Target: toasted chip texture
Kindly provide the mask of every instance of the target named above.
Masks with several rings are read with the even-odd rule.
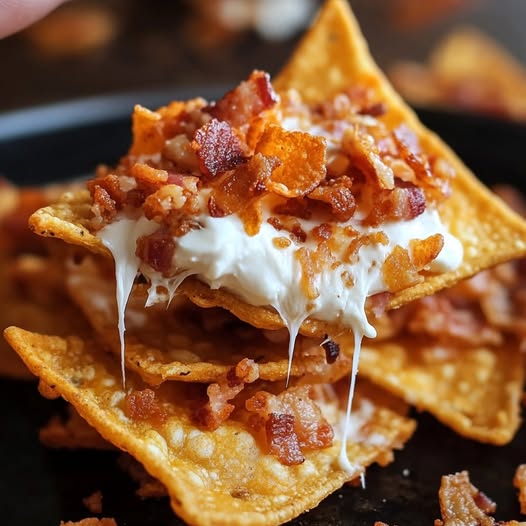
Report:
[[[265,453],[241,421],[231,418],[214,432],[203,432],[191,424],[189,410],[193,394],[188,384],[173,382],[165,383],[155,393],[156,399],[167,415],[164,420],[130,420],[122,407],[127,393],[123,390],[118,362],[88,342],[75,338],[66,339],[39,335],[10,327],[5,333],[9,342],[21,355],[31,371],[56,388],[101,435],[118,447],[127,451],[144,465],[148,472],[166,486],[174,509],[189,524],[277,524],[282,523],[315,506],[327,495],[343,484],[348,477],[338,465],[339,443],[322,450],[306,452],[306,460],[301,465],[288,467],[281,465],[277,459]],[[414,430],[414,422],[387,408],[370,396],[358,393],[355,412],[360,423],[349,443],[347,451],[355,466],[364,467],[375,461],[382,463],[391,460],[392,448],[402,445]],[[344,402],[334,398],[326,410],[336,411],[336,421],[343,417]],[[131,372],[127,378],[127,390],[142,389],[144,384]]]
[[[250,358],[258,363],[260,378],[264,380],[281,380],[288,376],[288,333],[283,329],[279,331],[261,331],[240,321],[221,309],[200,309],[183,298],[175,299],[169,308],[161,305],[145,308],[146,294],[142,287],[136,287],[128,303],[126,318],[127,333],[125,358],[127,367],[135,371],[148,383],[157,385],[167,380],[176,380],[188,382],[213,382],[223,375],[234,365],[244,358]],[[117,328],[117,311],[114,280],[110,274],[104,272],[102,264],[87,257],[80,265],[68,264],[67,286],[72,298],[85,315],[98,335],[115,353],[120,354],[120,344]],[[327,362],[325,350],[321,346],[321,340],[299,337],[296,342],[295,355],[290,373],[292,377],[309,375],[310,379],[317,378],[324,382],[335,381],[350,372],[351,364],[349,356],[341,355],[331,365]]]
[[[393,341],[365,344],[362,349],[359,373],[376,384],[402,398],[419,409],[428,411],[441,421],[465,437],[496,444],[505,444],[513,438],[520,424],[520,403],[524,378],[523,356],[516,343],[509,342],[497,348],[491,346],[469,347],[446,347],[428,340],[419,341],[415,336]]]

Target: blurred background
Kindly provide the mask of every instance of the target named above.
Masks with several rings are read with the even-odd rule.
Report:
[[[299,37],[321,4],[321,0],[141,0],[71,0],[37,23],[19,33],[0,40],[0,62],[3,74],[0,84],[0,112],[80,97],[128,91],[216,85],[233,85],[246,77],[254,67],[276,74],[285,62]],[[526,0],[352,0],[352,6],[367,38],[374,56],[405,96],[416,105],[462,108],[519,119],[526,118],[526,78],[521,65],[526,62]]]

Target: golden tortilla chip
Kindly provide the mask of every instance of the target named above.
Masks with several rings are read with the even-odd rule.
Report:
[[[366,42],[345,0],[329,0],[323,8],[317,21],[300,44],[287,65],[273,82],[279,92],[294,88],[310,101],[323,101],[356,82],[366,83],[380,93],[389,106],[389,111],[386,116],[393,120],[393,126],[405,123],[416,133],[424,149],[446,159],[454,168],[457,174],[452,183],[452,194],[439,211],[442,219],[464,246],[464,261],[456,271],[428,277],[425,282],[396,293],[390,302],[390,307],[396,307],[441,289],[496,263],[524,255],[526,247],[525,223],[507,209],[489,190],[480,183],[441,139],[422,125],[415,114],[402,100],[389,83],[370,56]]]
[[[128,452],[143,464],[149,473],[166,486],[174,510],[189,524],[269,525],[282,523],[315,506],[326,496],[343,484],[348,477],[338,465],[339,441],[329,448],[306,453],[303,464],[287,467],[263,451],[243,422],[232,418],[212,432],[203,432],[190,421],[191,385],[178,382],[165,382],[155,393],[156,400],[168,417],[163,421],[150,419],[130,420],[122,409],[127,392],[123,390],[119,363],[91,343],[77,338],[66,339],[39,335],[15,328],[5,330],[6,338],[20,354],[29,368],[47,383],[54,386],[101,435],[116,446]],[[374,395],[375,389],[368,392],[358,387],[354,414],[359,423],[359,430],[348,444],[347,452],[353,464],[362,468],[373,462],[386,463],[392,458],[392,447],[400,447],[414,431],[414,422],[387,408]],[[324,411],[335,411],[335,421],[339,422],[343,417],[345,403],[335,398]],[[127,391],[144,388],[144,384],[131,372],[127,378]]]
[[[487,267],[526,254],[526,225],[476,179],[448,147],[436,136],[423,126],[395,92],[370,56],[365,41],[345,0],[328,0],[310,31],[306,35],[288,64],[276,79],[274,85],[281,93],[295,87],[306,101],[323,101],[355,83],[372,88],[387,105],[390,111],[381,119],[393,128],[406,123],[417,135],[420,143],[425,151],[444,159],[452,166],[457,174],[452,183],[452,195],[439,210],[442,220],[462,243],[464,248],[464,261],[457,270],[437,275],[429,275],[420,283],[392,294],[388,307],[397,307],[448,286]],[[34,231],[42,235],[59,237],[70,243],[81,245],[96,253],[111,256],[100,240],[89,231],[90,199],[87,191],[67,195],[58,204],[43,209],[32,216],[30,224]],[[280,316],[271,308],[249,306],[232,293],[222,290],[213,290],[194,278],[187,278],[177,290],[202,307],[218,306],[228,309],[241,319],[257,327],[274,329],[284,326]],[[301,327],[302,334],[320,336],[337,331],[337,326],[309,318]]]
[[[273,381],[288,378],[288,334],[286,330],[265,332],[243,323],[222,309],[200,309],[183,298],[175,299],[168,309],[161,303],[145,309],[146,293],[141,287],[136,287],[128,302],[126,317],[126,342],[125,363],[128,368],[138,373],[144,381],[155,386],[167,380],[176,380],[188,382],[214,382],[245,357],[257,361],[260,379]],[[117,326],[117,306],[115,296],[115,284],[112,276],[105,276],[100,265],[87,257],[80,265],[68,265],[67,285],[71,298],[80,308],[95,330],[100,340],[109,346],[113,352],[120,355],[121,349]],[[341,352],[333,363],[327,363],[326,354],[319,339],[309,339],[301,336],[297,338],[290,377],[320,378],[325,382],[332,382],[350,373],[351,360]]]
[[[443,346],[431,339],[421,341],[414,336],[394,341],[363,344],[360,360],[360,375],[398,396],[418,409],[427,411],[461,435],[484,442],[502,445],[511,441],[520,424],[520,403],[524,378],[524,357],[517,344],[509,341],[498,347],[484,346],[474,348]]]

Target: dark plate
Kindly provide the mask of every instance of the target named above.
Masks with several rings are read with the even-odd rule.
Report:
[[[51,402],[40,397],[35,385],[4,380],[0,384],[0,525],[58,525],[60,520],[76,520],[91,515],[81,502],[83,498],[100,489],[103,494],[104,516],[116,517],[119,526],[169,526],[183,524],[172,513],[167,499],[143,501],[134,496],[135,485],[116,466],[116,453],[49,451],[38,443],[37,428],[62,407],[59,401]],[[488,446],[462,439],[427,415],[416,415],[420,425],[414,437],[388,468],[373,467],[368,471],[366,489],[345,487],[328,498],[315,509],[292,522],[296,525],[339,525],[372,526],[376,519],[401,526],[431,524],[439,515],[437,495],[441,475],[465,469],[470,471],[473,483],[497,501],[497,519],[519,518],[519,508],[512,480],[516,466],[526,461],[526,429],[522,429],[514,442],[505,447]],[[88,173],[100,162],[114,163],[130,144],[129,117],[134,103],[140,102],[153,108],[173,98],[184,98],[197,94],[212,97],[222,91],[217,88],[188,91],[141,93],[79,101],[0,116],[0,173],[24,185],[57,180]],[[526,191],[524,152],[526,129],[520,125],[471,116],[421,111],[421,117],[431,128],[438,132],[487,183],[511,182]]]

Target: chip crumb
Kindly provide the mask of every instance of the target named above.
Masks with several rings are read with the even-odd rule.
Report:
[[[102,513],[102,493],[99,489],[90,495],[82,499],[84,505],[90,512],[99,514]]]
[[[90,518],[86,518],[79,521],[61,521],[59,526],[117,526],[117,522],[112,518],[100,518],[102,519],[92,517]]]
[[[521,514],[526,514],[526,464],[522,464],[517,467],[513,481],[514,486],[520,491],[518,495],[520,504],[520,510]]]

